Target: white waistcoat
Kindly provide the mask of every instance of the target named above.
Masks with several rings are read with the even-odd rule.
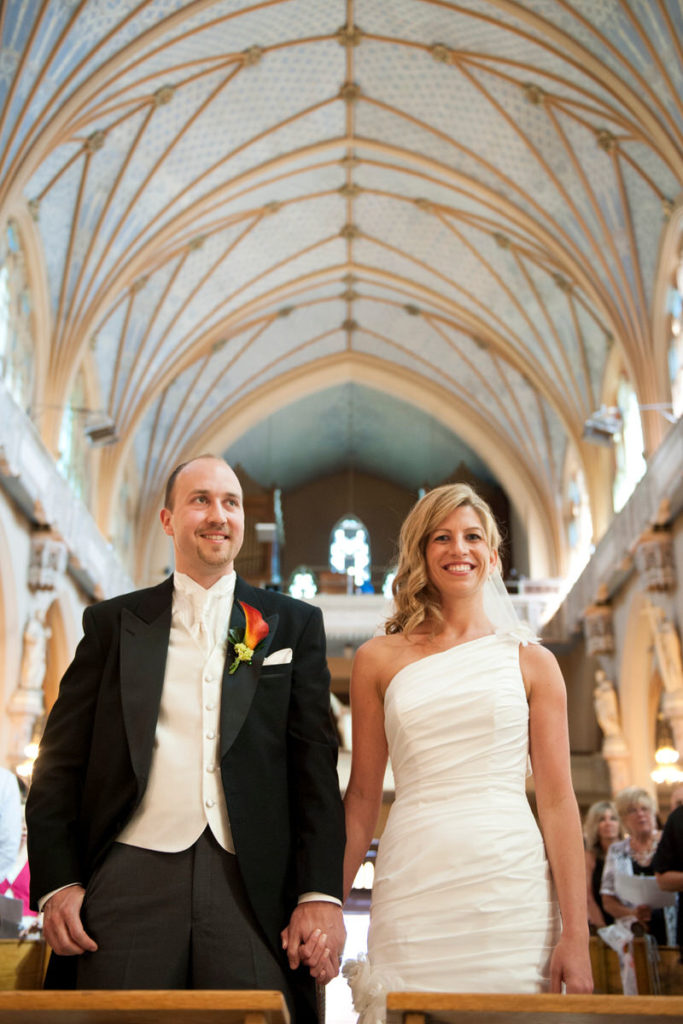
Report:
[[[184,574],[175,573],[172,618],[167,659],[149,779],[142,801],[129,822],[117,837],[118,842],[165,852],[178,852],[192,845],[208,825],[220,845],[229,852],[234,852],[219,763],[219,735],[221,684],[227,646],[227,638],[236,575],[224,576],[208,591]]]

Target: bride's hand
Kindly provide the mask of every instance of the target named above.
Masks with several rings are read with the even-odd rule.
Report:
[[[560,993],[564,982],[566,994],[590,994],[593,990],[593,983],[588,944],[588,936],[573,940],[563,935],[560,939],[553,952],[550,966],[550,992],[555,993]]]

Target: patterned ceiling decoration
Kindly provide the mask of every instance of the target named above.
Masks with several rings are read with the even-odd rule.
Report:
[[[106,521],[124,468],[133,459],[140,490],[155,505],[168,465],[216,438],[227,447],[271,412],[343,380],[397,395],[394,432],[372,443],[391,447],[405,426],[405,400],[442,421],[486,461],[493,473],[524,490],[558,535],[557,507],[568,445],[582,452],[591,489],[590,457],[581,439],[584,420],[600,405],[606,361],[616,345],[645,403],[663,401],[652,357],[653,295],[661,237],[683,182],[683,9],[680,0],[467,0],[46,0],[7,0],[0,15],[0,212],[27,207],[43,244],[51,333],[45,408],[63,407],[80,363],[92,352],[100,406],[113,418],[120,442],[104,453],[113,486],[97,512]],[[314,425],[308,432],[312,465],[320,466]],[[340,414],[336,450],[343,450],[346,426]],[[336,446],[332,425],[324,442]]]

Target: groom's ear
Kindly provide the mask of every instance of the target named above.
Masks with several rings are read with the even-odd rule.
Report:
[[[172,513],[168,508],[162,508],[160,512],[160,520],[164,531],[168,536],[173,536]]]

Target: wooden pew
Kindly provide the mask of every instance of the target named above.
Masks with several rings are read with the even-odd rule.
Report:
[[[0,1021],[4,1024],[289,1024],[290,1019],[283,995],[277,991],[211,991],[207,990],[147,991],[84,991],[0,991]]]
[[[645,938],[634,937],[632,941],[632,951],[639,995],[683,995],[683,967],[677,947],[663,946],[658,947],[656,957],[651,956]],[[590,936],[590,952],[595,994],[622,994],[622,987],[618,956],[616,951],[607,946],[599,936]]]
[[[674,1019],[683,1020],[683,997],[647,996],[565,995],[491,995],[393,992],[387,995],[387,1024],[644,1024],[672,1024]]]
[[[0,939],[0,990],[17,989],[41,989],[49,950],[44,940],[32,940]]]

